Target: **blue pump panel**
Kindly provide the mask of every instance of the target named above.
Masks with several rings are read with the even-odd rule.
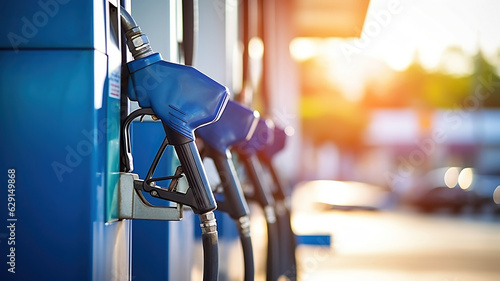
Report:
[[[200,229],[192,224],[194,217],[191,211],[185,211],[182,221],[175,221],[171,222],[165,221],[137,220],[132,222],[132,280],[137,281],[162,280],[188,280],[191,273],[192,249],[194,242],[194,229]],[[145,178],[146,174],[165,135],[161,122],[138,122],[134,121],[131,125],[131,137],[132,153],[134,157],[134,173],[138,174],[140,178]],[[172,146],[168,146],[161,159],[156,169],[155,176],[165,176],[174,174],[176,168],[179,164]],[[169,206],[171,202],[153,197],[146,193],[143,193],[149,202],[156,206]],[[158,182],[161,187],[169,183]]]
[[[9,202],[12,211],[0,212],[0,265],[0,280],[129,280],[129,247],[130,223],[126,221],[113,221],[113,197],[118,183],[120,104],[119,98],[120,65],[121,55],[115,40],[110,40],[109,10],[108,1],[62,0],[42,0],[38,1],[11,1],[3,3],[0,12],[0,23],[4,27],[0,39],[0,117],[4,126],[0,144],[0,169],[15,178],[11,189],[4,188],[0,192],[0,204],[7,209]],[[19,45],[11,44],[12,33],[24,37]]]
[[[2,51],[0,55],[2,66],[0,70],[0,110],[7,134],[1,138],[2,171],[15,168],[16,174],[15,200],[16,198],[15,223],[15,267],[16,273],[9,276],[6,270],[0,271],[3,280],[52,279],[58,270],[46,262],[68,269],[61,274],[68,279],[78,279],[83,274],[90,275],[90,260],[84,258],[90,256],[91,248],[78,246],[91,244],[91,238],[88,232],[91,215],[80,211],[89,207],[91,194],[85,191],[85,187],[102,182],[103,178],[91,177],[93,154],[87,152],[99,149],[86,139],[85,133],[92,132],[92,123],[94,118],[80,118],[78,113],[89,112],[93,109],[93,97],[88,99],[88,93],[93,91],[93,84],[86,72],[94,67],[93,52],[66,52],[36,51],[26,52]],[[4,266],[8,260],[4,254],[8,251],[7,240],[2,239],[0,262]],[[64,229],[72,229],[76,231],[71,238],[65,237]],[[2,189],[2,204],[7,205],[7,189]],[[6,222],[8,218],[6,212],[2,212],[2,222]],[[2,237],[6,237],[10,235],[2,226]],[[87,269],[85,273],[78,269],[78,265]],[[37,68],[35,61],[46,66]],[[73,67],[73,72],[66,71],[69,67]]]
[[[168,280],[169,269],[168,264],[168,253],[169,249],[168,238],[169,221],[161,221],[137,220],[132,222],[133,227],[132,230],[132,272],[133,280]],[[138,174],[140,178],[144,179],[157,151],[160,146],[165,134],[160,122],[132,122],[131,129],[132,154],[134,155],[134,173]],[[172,167],[173,151],[169,146],[159,163],[156,172],[157,176],[173,175]],[[155,198],[146,193],[144,193],[148,201],[157,206],[168,206],[169,202],[161,199]]]
[[[105,40],[105,13],[107,1],[63,0],[50,0],[28,1],[3,1],[0,11],[0,26],[2,26],[2,31],[0,34],[0,48],[5,49],[23,50],[24,49],[38,49],[57,48],[61,49],[76,48],[84,48],[95,49],[105,52],[106,43]]]
[[[108,104],[106,79],[94,69],[107,69],[107,56],[97,51],[50,50],[44,51],[0,51],[0,110],[5,132],[0,141],[1,170],[15,169],[15,210],[11,216],[6,212],[1,212],[1,221],[12,223],[7,219],[16,219],[14,232],[2,227],[0,231],[0,262],[4,267],[0,272],[0,280],[90,280],[111,275],[112,261],[108,260],[113,250],[116,235],[126,235],[128,225],[121,223],[105,224],[105,184],[108,179],[106,168],[107,130],[119,124],[109,122],[106,113]],[[15,274],[9,273],[5,267],[10,259],[6,256],[11,246],[15,248]],[[1,204],[7,207],[8,193],[6,188],[1,191]],[[8,236],[15,237],[14,244],[8,246]]]

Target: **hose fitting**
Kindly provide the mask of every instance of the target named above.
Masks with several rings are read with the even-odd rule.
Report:
[[[207,234],[216,233],[217,231],[217,225],[214,213],[210,211],[199,215],[200,221],[200,225],[202,232],[202,234]]]
[[[274,209],[271,205],[268,205],[264,207],[264,211],[266,220],[268,223],[275,223],[276,221],[276,217]]]
[[[241,216],[237,221],[237,226],[239,231],[243,236],[250,237],[250,220],[248,216]]]

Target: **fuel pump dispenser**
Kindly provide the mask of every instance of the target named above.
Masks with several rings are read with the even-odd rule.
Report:
[[[190,66],[176,64],[163,61],[160,55],[152,51],[147,37],[141,30],[130,15],[122,8],[121,19],[122,30],[125,34],[128,48],[135,59],[127,64],[130,75],[128,96],[130,100],[137,101],[141,108],[131,113],[124,122],[124,136],[129,164],[127,172],[131,172],[133,168],[129,144],[128,127],[131,121],[137,117],[148,115],[161,121],[166,135],[147,174],[146,178],[142,180],[132,174],[128,173],[122,174],[123,186],[133,187],[135,194],[133,198],[142,201],[146,206],[153,207],[140,195],[141,191],[148,192],[151,196],[167,200],[191,207],[194,213],[199,215],[201,223],[204,254],[204,265],[203,280],[218,280],[218,242],[216,222],[213,212],[217,206],[216,202],[211,190],[195,141],[194,132],[198,127],[212,123],[219,119],[229,99],[229,95],[226,88]],[[168,145],[173,146],[181,164],[174,176],[153,178],[154,172],[163,153]],[[182,176],[186,177],[189,187],[185,193],[179,192],[177,188],[177,181]],[[170,184],[168,188],[161,187],[155,182],[170,180]],[[161,219],[173,220],[181,218],[174,216],[180,212],[172,212],[172,217],[165,216]],[[148,219],[158,219],[156,216]]]
[[[253,252],[250,234],[250,230],[249,209],[245,198],[232,160],[232,156],[229,148],[235,144],[250,139],[255,129],[258,119],[259,113],[243,106],[233,101],[229,101],[227,106],[220,119],[216,122],[201,128],[197,131],[197,135],[204,141],[204,147],[202,151],[203,156],[213,159],[221,181],[222,189],[221,195],[216,193],[216,197],[219,210],[228,214],[236,223],[240,237],[244,258],[244,281],[253,281],[255,272],[254,267]]]
[[[272,193],[275,201],[276,213],[276,217],[279,228],[279,235],[280,263],[279,267],[280,274],[286,276],[290,280],[297,280],[297,269],[295,252],[297,245],[297,241],[291,225],[291,206],[290,191],[286,189],[279,176],[272,161],[275,155],[281,151],[285,146],[287,135],[284,129],[278,126],[275,126],[273,132],[273,142],[258,152],[258,157],[263,166],[269,173],[272,179],[273,188]]]
[[[266,185],[262,177],[263,173],[263,168],[256,154],[265,147],[271,144],[274,136],[273,132],[274,124],[271,120],[261,118],[258,122],[254,133],[250,140],[236,145],[234,149],[237,153],[241,162],[244,165],[246,174],[253,187],[253,192],[244,194],[246,198],[256,202],[263,208],[267,226],[267,236],[268,240],[267,251],[267,257],[266,280],[270,281],[279,279],[279,266],[280,262],[279,249],[279,233],[275,211],[275,201],[270,186]]]

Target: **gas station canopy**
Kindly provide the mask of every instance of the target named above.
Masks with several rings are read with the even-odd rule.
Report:
[[[343,0],[293,0],[292,5],[292,18],[294,25],[295,37],[360,37],[369,4],[369,0],[351,0],[347,1]]]

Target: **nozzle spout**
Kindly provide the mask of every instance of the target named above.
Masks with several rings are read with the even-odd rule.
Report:
[[[138,27],[138,26],[132,16],[122,7],[121,10],[121,19],[122,29],[126,32],[134,28],[134,27]]]
[[[135,59],[139,59],[150,55],[154,53],[150,45],[148,37],[142,32],[140,28],[136,23],[132,16],[121,6],[121,25],[126,37],[128,47],[134,58]]]

